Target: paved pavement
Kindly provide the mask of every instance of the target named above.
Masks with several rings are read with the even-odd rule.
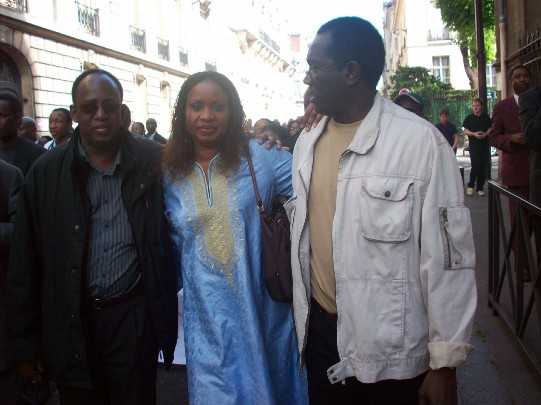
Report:
[[[476,271],[476,278],[478,290],[478,305],[471,343],[475,346],[475,350],[464,365],[458,369],[458,392],[461,405],[506,405],[510,404],[521,405],[541,405],[541,377],[532,365],[515,338],[502,319],[493,315],[493,311],[488,306],[488,197],[464,196],[471,213],[477,260]],[[456,159],[465,169],[465,180],[469,180],[470,165],[468,154],[463,158],[460,150]],[[492,157],[492,179],[497,179],[497,157]],[[538,319],[533,312],[530,322],[537,323]],[[541,342],[539,338],[539,328],[537,328],[537,342]]]

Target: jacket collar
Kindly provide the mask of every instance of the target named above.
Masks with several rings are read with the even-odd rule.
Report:
[[[121,163],[125,171],[131,170],[137,161],[137,157],[134,138],[129,131],[121,127],[119,131],[121,156]],[[79,163],[82,159],[79,153],[78,146],[80,139],[80,131],[79,127],[76,127],[69,143],[70,152],[68,157],[70,166],[72,166],[75,157]]]

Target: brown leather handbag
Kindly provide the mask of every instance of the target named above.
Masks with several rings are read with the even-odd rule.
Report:
[[[291,303],[293,298],[293,287],[291,261],[290,223],[283,205],[287,201],[287,197],[279,195],[274,198],[271,211],[267,213],[264,207],[259,192],[250,153],[247,158],[256,198],[256,202],[261,226],[261,233],[263,268],[263,274],[267,289],[271,298],[277,302],[286,303]]]

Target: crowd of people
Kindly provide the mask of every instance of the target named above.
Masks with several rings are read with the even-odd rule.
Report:
[[[376,87],[384,66],[384,42],[375,27],[359,17],[340,17],[321,26],[307,54],[305,116],[282,124],[269,118],[247,121],[239,95],[229,78],[212,71],[191,74],[178,93],[169,140],[158,133],[156,119],[132,123],[130,109],[123,102],[123,86],[112,73],[97,68],[84,71],[73,83],[71,109],[57,108],[49,116],[50,141],[37,140],[35,121],[23,118],[20,97],[13,85],[0,88],[0,213],[1,217],[0,318],[0,396],[15,405],[33,400],[54,381],[61,404],[156,404],[157,356],[161,350],[166,368],[171,367],[177,335],[177,292],[183,288],[184,329],[190,403],[279,404],[378,404],[457,403],[456,368],[465,362],[472,347],[469,342],[476,307],[475,254],[470,215],[464,204],[464,188],[453,151],[457,145],[456,130],[447,123],[448,111],[440,110],[440,130],[422,118],[422,101],[412,92],[392,102],[377,94]],[[263,278],[261,229],[247,157],[253,160],[254,174],[265,207],[279,194],[291,197],[285,205],[291,223],[292,305],[271,300]],[[482,187],[482,176],[478,171],[469,188]],[[466,127],[476,138],[481,130],[473,124]],[[417,112],[399,106],[408,101]],[[528,129],[535,136],[539,123]]]

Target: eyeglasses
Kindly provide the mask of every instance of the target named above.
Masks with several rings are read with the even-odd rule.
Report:
[[[336,66],[336,63],[333,62],[326,65],[318,66],[309,66],[308,70],[305,71],[305,75],[311,78],[313,73],[317,73],[319,71],[327,68],[331,66]]]
[[[94,115],[98,111],[100,104],[103,111],[108,114],[117,113],[120,109],[120,103],[110,100],[108,101],[104,101],[100,103],[96,101],[90,101],[79,104],[77,107],[83,114],[90,115]]]
[[[261,134],[268,129],[270,128],[267,126],[263,126],[265,127],[262,127],[258,129],[258,133]]]

